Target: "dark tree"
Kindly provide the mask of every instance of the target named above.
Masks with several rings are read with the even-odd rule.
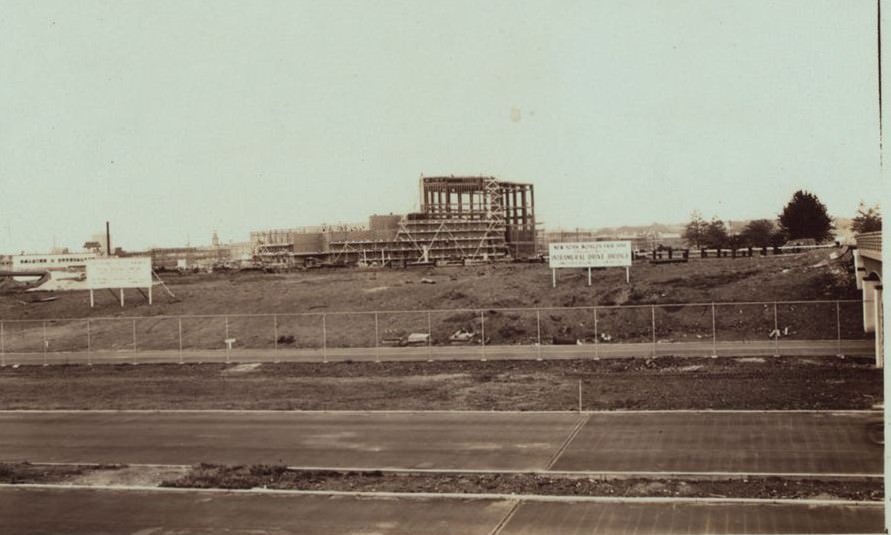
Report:
[[[732,249],[740,249],[748,246],[746,241],[741,234],[735,233],[729,235],[727,242],[728,246]]]
[[[799,190],[795,193],[778,218],[779,226],[789,240],[813,238],[818,243],[832,239],[833,224],[826,207],[815,195],[803,190]]]
[[[856,234],[878,231],[882,229],[882,220],[879,205],[867,208],[862,201],[858,208],[857,215],[852,220],[852,229]]]
[[[756,247],[767,247],[772,245],[772,237],[775,232],[775,227],[772,221],[765,219],[751,221],[745,226],[740,235],[747,246]]]
[[[725,247],[728,243],[728,234],[724,222],[714,217],[707,225],[703,241],[706,246],[710,248],[720,248]]]
[[[688,245],[699,249],[704,242],[705,231],[707,227],[707,223],[703,219],[699,211],[694,211],[691,215],[691,221],[686,225],[683,237]]]
[[[771,235],[770,240],[770,247],[779,247],[784,245],[788,241],[788,237],[783,231],[778,229]]]

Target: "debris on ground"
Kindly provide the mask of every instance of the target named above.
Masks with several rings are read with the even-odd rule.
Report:
[[[448,341],[452,344],[465,344],[473,342],[474,338],[476,337],[476,333],[464,329],[460,329],[451,334]]]

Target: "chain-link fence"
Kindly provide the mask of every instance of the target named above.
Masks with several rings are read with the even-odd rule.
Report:
[[[874,355],[873,335],[864,332],[862,301],[827,301],[743,302],[547,308],[496,308],[435,310],[206,315],[22,320],[0,320],[0,364],[101,362],[240,361],[299,360],[385,360],[521,358],[559,358],[680,355],[687,356],[808,354],[813,355]]]

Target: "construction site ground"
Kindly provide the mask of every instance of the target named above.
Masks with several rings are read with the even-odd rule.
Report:
[[[153,306],[132,289],[122,308],[113,292],[98,292],[97,306],[91,310],[86,292],[56,292],[47,302],[45,292],[27,292],[20,284],[7,280],[0,295],[0,318],[7,320],[2,331],[5,353],[152,351],[231,349],[239,351],[284,349],[367,348],[411,342],[413,336],[434,346],[450,345],[457,335],[466,335],[468,344],[502,345],[622,343],[733,341],[769,341],[774,335],[784,340],[858,340],[871,337],[863,332],[862,305],[855,301],[838,303],[832,300],[858,299],[850,256],[824,250],[792,255],[731,259],[694,260],[686,264],[654,265],[643,262],[632,266],[632,283],[626,284],[623,268],[596,271],[588,288],[585,270],[561,270],[556,288],[551,287],[551,271],[543,264],[496,264],[472,267],[377,270],[348,269],[281,274],[234,272],[164,276],[175,299],[156,287]],[[818,301],[791,304],[783,301]]]
[[[558,287],[551,288],[551,271],[546,264],[491,264],[478,266],[395,269],[325,269],[276,274],[253,271],[234,271],[195,274],[161,273],[162,278],[177,298],[171,298],[161,287],[155,286],[152,306],[135,290],[127,290],[123,309],[115,294],[99,291],[95,308],[90,308],[88,291],[56,292],[54,301],[35,302],[48,295],[43,292],[25,293],[26,285],[8,280],[0,281],[0,316],[4,319],[29,319],[125,316],[288,313],[385,310],[406,310],[596,306],[671,303],[858,299],[850,253],[833,260],[830,255],[841,251],[832,249],[796,254],[750,258],[694,259],[687,263],[656,265],[637,260],[631,269],[631,283],[626,285],[624,268],[594,269],[590,288],[587,284],[587,273],[581,269],[558,270]]]
[[[577,410],[580,398],[584,410],[693,410],[716,409],[749,410],[821,410],[874,409],[882,403],[882,374],[871,358],[800,357],[707,358],[645,357],[600,360],[377,362],[226,364],[140,364],[0,367],[0,409],[124,409],[419,410]]]

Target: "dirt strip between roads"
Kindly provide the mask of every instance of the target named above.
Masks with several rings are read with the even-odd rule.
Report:
[[[0,367],[0,409],[128,409],[414,410],[578,410],[606,410],[753,409],[757,410],[814,409],[821,410],[872,409],[882,402],[882,373],[869,358],[750,357],[746,358],[659,357],[651,358],[497,361],[371,362],[304,363],[95,365]]]
[[[170,465],[96,465],[0,463],[0,484],[46,484],[109,487],[153,486],[205,489],[266,489],[378,493],[503,494],[569,496],[655,497],[673,498],[738,498],[776,500],[802,499],[817,500],[881,501],[883,494],[881,478],[844,479],[840,478],[805,478],[755,477],[715,479],[673,478],[668,479],[595,477],[565,474],[523,473],[426,472],[309,470],[270,465],[236,466],[201,464],[190,467]]]

